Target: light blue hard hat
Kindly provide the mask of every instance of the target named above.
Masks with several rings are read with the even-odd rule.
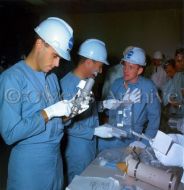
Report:
[[[70,53],[71,48],[72,50],[73,44],[73,30],[69,25],[68,23],[61,19],[56,17],[50,17],[48,18],[42,22],[34,29],[37,34],[47,43],[57,52],[59,56],[69,61],[71,60]]]
[[[141,48],[137,47],[133,47],[129,49],[128,50],[123,56],[121,60],[124,61],[134,64],[137,64],[142,66],[146,66],[146,64],[145,59],[146,61],[145,51]]]
[[[107,51],[105,45],[105,43],[100,40],[96,39],[89,39],[85,41],[81,44],[81,45],[79,49],[79,50],[78,54],[84,57],[97,61],[101,62],[107,65],[109,65],[108,61],[107,60]]]

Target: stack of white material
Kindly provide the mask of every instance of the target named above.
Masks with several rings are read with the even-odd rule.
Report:
[[[93,177],[75,176],[75,177],[72,182],[66,189],[67,190],[82,190],[80,189],[89,190],[120,190],[120,186],[119,182],[115,179],[110,177],[109,178]]]

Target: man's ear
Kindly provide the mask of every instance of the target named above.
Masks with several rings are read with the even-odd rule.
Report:
[[[139,67],[138,71],[138,75],[141,75],[142,74],[144,69],[142,68],[144,67]]]
[[[38,49],[39,48],[43,47],[44,43],[42,39],[38,38],[39,39],[36,39],[35,45]]]
[[[93,64],[93,61],[90,59],[86,59],[85,62],[86,68],[91,68]]]

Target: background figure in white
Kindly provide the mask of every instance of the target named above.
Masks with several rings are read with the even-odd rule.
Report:
[[[110,87],[115,80],[115,79],[119,78],[123,76],[122,69],[122,65],[118,63],[118,64],[115,65],[110,68],[107,73],[104,83],[102,91],[102,99],[105,99],[107,96],[110,89]]]
[[[122,77],[123,77],[122,67],[123,66],[119,63],[115,65],[110,68],[107,73],[106,76],[103,87],[102,92],[102,99],[105,99],[109,93],[110,88],[112,84],[115,80],[116,79]],[[123,52],[123,55],[125,55],[128,50],[132,48],[132,46],[128,46],[128,48],[127,46]]]
[[[163,86],[162,91],[162,98],[164,106],[168,105],[169,107],[169,113],[170,117],[175,117],[179,118],[184,117],[184,107],[183,103],[184,91],[183,93],[184,85],[184,73],[182,72],[176,72],[173,77],[169,79],[167,83]]]
[[[162,90],[161,89],[166,82],[167,80],[167,75],[162,65],[163,63],[163,54],[159,51],[155,51],[153,55],[152,62],[153,66],[154,64],[153,72],[151,76],[151,80],[154,82],[158,89],[158,90]]]

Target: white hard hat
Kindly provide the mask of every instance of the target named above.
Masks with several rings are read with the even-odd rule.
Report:
[[[35,32],[47,43],[57,52],[59,56],[67,60],[71,60],[70,53],[71,48],[72,50],[73,44],[73,29],[63,20],[59,18],[55,17],[50,17],[48,18],[42,22],[35,28]]]
[[[123,54],[123,56],[131,49],[134,47],[132,46],[128,46],[124,49]]]
[[[163,59],[163,55],[162,52],[158,51],[155,51],[153,55],[153,58],[156,59]]]
[[[107,61],[107,51],[105,45],[105,43],[100,40],[96,39],[89,39],[85,41],[81,44],[81,45],[79,49],[79,50],[78,54],[84,57],[95,60],[96,61],[102,62],[103,63],[107,65],[109,65],[109,63]]]
[[[133,47],[129,49],[128,50],[125,54],[121,60],[121,61],[125,61],[133,64],[137,64],[142,66],[146,66],[146,61],[145,63],[146,58],[145,55],[145,51],[142,49],[138,47]]]

